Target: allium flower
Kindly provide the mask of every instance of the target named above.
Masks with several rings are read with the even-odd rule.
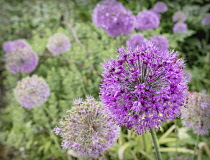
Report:
[[[159,48],[164,51],[167,50],[168,50],[169,45],[168,44],[168,40],[164,37],[160,35],[156,35],[158,36],[154,36],[150,38],[150,41],[153,43],[155,43],[153,44]]]
[[[101,102],[96,101],[93,97],[87,97],[85,102],[81,100],[83,99],[78,99],[74,101],[72,109],[66,112],[66,114],[60,122],[61,128],[56,127],[54,130],[56,134],[60,134],[62,138],[62,145],[63,149],[71,149],[75,151],[79,156],[84,157],[91,157],[96,158],[103,154],[107,149],[115,143],[119,135],[119,127],[115,125],[108,115],[107,110],[103,109]]]
[[[175,13],[174,14],[172,18],[173,22],[182,22],[186,21],[186,16],[184,12],[183,11],[179,11]]]
[[[65,52],[69,50],[70,46],[71,46],[70,41],[68,37],[62,33],[57,33],[55,34],[48,39],[47,47],[50,52],[54,55],[58,55]]]
[[[38,75],[34,75],[31,77],[26,77],[19,81],[14,91],[15,96],[17,100],[22,106],[26,108],[30,108],[36,106],[40,106],[46,101],[50,94],[50,90],[47,84],[44,79],[37,76]]]
[[[168,9],[167,5],[163,2],[159,1],[157,1],[154,6],[153,9],[154,12],[159,13],[163,13],[167,11]]]
[[[138,46],[140,46],[145,43],[144,41],[145,39],[143,35],[139,33],[135,34],[133,34],[130,38],[130,39],[126,41],[126,44],[127,48],[131,48],[134,49]]]
[[[21,49],[25,48],[26,49],[31,50],[31,49],[30,45],[23,40],[20,39],[18,40],[5,42],[3,45],[3,50],[8,53],[8,52],[12,52],[12,50]]]
[[[132,32],[134,28],[135,18],[132,14],[132,12],[128,10],[126,10],[122,4],[123,3],[118,2],[115,0],[103,0],[97,4],[93,11],[92,19],[95,25],[103,29],[107,32],[107,34],[113,37],[116,37],[122,34],[122,35],[126,35]]]
[[[186,33],[188,28],[187,25],[187,24],[180,22],[176,23],[173,27],[173,32],[176,33]]]
[[[202,23],[203,25],[210,26],[210,13],[209,13],[203,18]]]
[[[162,121],[171,120],[180,115],[180,106],[184,104],[187,88],[186,80],[183,75],[184,60],[178,58],[178,54],[173,52],[165,51],[164,52],[160,50],[149,41],[145,41],[145,45],[138,47],[134,50],[129,50],[127,51],[122,48],[118,48],[118,55],[116,59],[112,59],[102,64],[104,70],[102,74],[103,78],[100,90],[101,98],[104,105],[112,114],[115,121],[121,126],[125,125],[129,129],[134,128],[138,134],[142,134],[147,130],[154,128],[158,129]]]
[[[181,109],[182,116],[181,114],[182,123],[184,126],[190,129],[193,129],[195,133],[203,135],[208,134],[208,129],[210,129],[210,96],[209,96],[204,93],[190,92],[188,95],[188,97],[187,104],[183,107]]]
[[[137,16],[136,17],[136,29],[141,30],[145,30],[143,29],[147,30],[157,28],[159,26],[160,20],[156,13],[155,13],[152,11],[142,11],[144,12],[139,12]]]
[[[10,51],[6,53],[4,61],[6,62],[6,68],[10,70],[11,72],[15,74],[15,73],[20,72],[30,73],[31,72],[35,69],[38,64],[38,57],[36,53],[27,47],[22,47],[24,48],[18,47],[14,48],[16,49],[7,50]]]

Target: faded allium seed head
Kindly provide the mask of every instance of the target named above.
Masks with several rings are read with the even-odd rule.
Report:
[[[154,6],[152,10],[157,13],[163,13],[167,11],[168,9],[167,5],[163,2],[159,1],[157,1]]]
[[[12,50],[21,49],[25,48],[26,49],[31,50],[31,49],[30,45],[23,40],[19,39],[18,40],[5,42],[2,47],[3,47],[3,50],[8,53],[8,52],[12,52]]]
[[[17,100],[21,105],[22,106],[26,108],[31,108],[35,106],[40,106],[46,101],[50,94],[50,90],[47,84],[44,79],[37,76],[38,75],[34,75],[31,77],[26,77],[19,81],[14,91],[15,96]]]
[[[84,102],[82,99],[76,99],[73,104],[72,108],[66,112],[66,114],[60,122],[61,126],[60,128],[56,127],[54,129],[56,134],[60,134],[62,138],[62,145],[63,149],[71,149],[75,151],[79,156],[84,157],[91,157],[96,158],[104,154],[105,151],[115,143],[119,135],[119,127],[115,125],[108,115],[108,111],[102,108],[102,103],[97,101],[92,97],[88,96]]]
[[[208,26],[210,26],[210,13],[208,13],[202,20],[202,24]]]
[[[180,22],[176,23],[173,27],[173,32],[176,33],[186,33],[188,28],[186,23]]]
[[[65,52],[69,50],[70,46],[71,46],[69,38],[64,34],[62,33],[57,33],[55,34],[48,39],[47,47],[50,52],[54,55],[58,55]]]
[[[131,48],[134,49],[138,46],[140,46],[145,43],[144,41],[145,39],[143,35],[139,33],[135,34],[133,34],[130,38],[130,39],[126,41],[126,44],[127,48]]]
[[[186,21],[186,16],[184,12],[183,11],[179,11],[175,13],[174,14],[172,18],[173,22],[182,22]]]
[[[136,29],[139,30],[148,30],[153,29],[158,27],[160,22],[160,19],[157,14],[152,11],[148,11],[150,10],[147,11],[139,12],[137,16],[136,17]]]
[[[186,104],[181,110],[182,116],[181,114],[182,123],[184,126],[190,129],[194,129],[193,130],[195,133],[203,135],[208,134],[208,130],[210,129],[210,96],[209,96],[204,93],[190,92],[188,95],[187,103]]]
[[[115,121],[121,126],[125,126],[129,129],[134,128],[138,134],[142,134],[147,130],[154,128],[158,129],[163,121],[175,119],[176,117],[180,115],[180,108],[184,103],[187,91],[187,87],[186,80],[183,75],[184,60],[178,59],[178,55],[179,54],[167,51],[162,51],[155,46],[149,41],[145,41],[145,45],[138,47],[134,50],[131,49],[127,51],[122,48],[118,48],[118,55],[116,59],[112,59],[102,64],[104,70],[102,74],[103,78],[100,90],[101,98],[105,106],[112,114]]]
[[[158,47],[160,49],[164,51],[168,50],[169,45],[168,44],[168,40],[164,37],[160,35],[156,35],[158,36],[154,36],[150,38],[150,40],[153,44],[154,42],[154,45]]]

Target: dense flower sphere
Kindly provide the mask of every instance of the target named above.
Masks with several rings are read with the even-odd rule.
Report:
[[[167,11],[168,9],[167,5],[163,2],[159,1],[157,1],[154,6],[152,10],[157,13],[163,13]]]
[[[174,33],[186,33],[188,28],[186,23],[179,22],[177,23],[173,26],[173,29],[172,29]]]
[[[31,48],[29,44],[23,40],[19,39],[18,40],[5,42],[3,45],[3,47],[2,47],[5,52],[7,52],[7,53],[12,51],[13,50],[26,48],[25,49],[31,50]]]
[[[181,114],[182,124],[185,126],[190,129],[193,129],[195,133],[203,135],[208,134],[208,132],[210,128],[210,96],[206,95],[205,93],[191,92],[188,95],[187,103],[186,104],[181,110],[182,116]]]
[[[175,119],[176,117],[180,115],[180,108],[184,103],[187,91],[187,84],[183,74],[184,61],[182,59],[178,59],[178,55],[179,54],[167,51],[162,51],[155,46],[150,41],[145,41],[145,45],[138,47],[134,50],[131,49],[127,51],[122,48],[118,48],[118,55],[116,59],[111,59],[103,63],[102,83],[100,89],[101,98],[104,105],[112,114],[114,120],[121,126],[125,126],[129,129],[134,128],[138,134],[142,134],[147,130],[154,128],[158,129],[160,125],[163,121]]]
[[[172,18],[173,22],[182,22],[186,21],[186,16],[184,12],[183,11],[179,11],[175,13],[174,14]]]
[[[136,17],[136,29],[139,30],[146,30],[153,29],[158,27],[160,22],[160,19],[157,14],[152,11],[142,11],[144,12],[139,12],[137,16]]]
[[[102,107],[102,103],[97,101],[92,97],[88,96],[84,102],[82,99],[75,100],[71,109],[67,111],[65,116],[60,120],[61,128],[56,127],[54,130],[56,134],[60,134],[62,138],[62,145],[63,149],[71,149],[75,151],[79,156],[84,157],[89,157],[96,158],[104,154],[107,149],[114,144],[119,136],[119,127],[115,125],[108,115],[109,113]]]
[[[47,84],[44,79],[37,76],[38,75],[34,75],[31,77],[26,77],[19,81],[14,91],[15,96],[17,100],[21,105],[22,106],[26,108],[30,108],[36,106],[41,106],[47,99],[50,95],[50,90]]]
[[[145,39],[143,35],[139,33],[135,33],[137,34],[133,34],[126,42],[126,44],[127,48],[131,48],[134,49],[138,46],[140,46],[145,43],[144,41]]]
[[[202,20],[202,24],[208,26],[210,26],[210,13],[208,13]]]
[[[154,36],[150,38],[150,40],[153,44],[154,42],[154,45],[158,47],[159,49],[164,50],[162,51],[168,50],[169,44],[168,46],[168,41],[164,36],[158,35],[156,36]]]
[[[58,55],[65,52],[69,50],[70,46],[71,46],[69,38],[64,34],[62,33],[57,33],[55,34],[48,39],[47,47],[50,52],[54,55]]]

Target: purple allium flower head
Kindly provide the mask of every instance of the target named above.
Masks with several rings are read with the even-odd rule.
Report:
[[[72,109],[67,111],[65,115],[60,122],[62,128],[55,127],[55,133],[60,135],[62,138],[62,145],[63,149],[71,149],[75,151],[79,156],[84,157],[91,157],[96,158],[100,156],[110,147],[114,144],[119,136],[119,131],[120,131],[118,126],[114,124],[109,115],[108,111],[102,107],[102,103],[95,100],[92,96],[88,96],[84,102],[81,98],[74,101]]]
[[[44,79],[37,76],[38,75],[34,75],[31,77],[26,77],[19,81],[14,91],[15,96],[17,100],[23,107],[27,108],[31,108],[35,106],[41,106],[47,99],[50,95],[50,90],[47,84]]]
[[[202,20],[202,24],[208,26],[210,26],[210,13],[208,13]]]
[[[160,35],[156,35],[158,36],[154,36],[150,38],[150,40],[153,44],[154,42],[154,45],[158,47],[159,49],[164,50],[162,51],[168,50],[169,45],[168,44],[168,40],[164,37]]]
[[[138,46],[140,46],[145,43],[144,41],[145,39],[143,35],[139,33],[135,33],[137,34],[133,34],[130,38],[130,39],[126,41],[126,44],[127,48],[131,48],[134,49]]]
[[[158,27],[160,22],[160,18],[157,15],[157,14],[152,11],[146,10],[148,11],[139,12],[137,16],[136,17],[136,29],[139,30],[144,30],[144,29],[146,30],[153,29]]]
[[[183,74],[184,61],[182,59],[178,59],[178,55],[179,54],[167,51],[162,51],[155,46],[150,41],[145,41],[145,45],[138,47],[134,50],[131,49],[127,51],[122,48],[118,48],[118,55],[116,59],[112,59],[102,64],[104,70],[102,74],[103,79],[100,90],[101,98],[104,105],[112,114],[115,121],[121,126],[125,125],[129,129],[134,128],[138,134],[143,134],[148,129],[156,128],[158,129],[162,122],[168,119],[172,120],[173,119],[180,115],[180,106],[184,104],[185,99],[187,92],[187,84]]]
[[[31,50],[31,49],[30,45],[23,40],[20,39],[18,40],[5,42],[3,45],[3,50],[8,53],[9,52],[10,52],[13,50],[26,48],[25,49]]]
[[[163,13],[167,11],[168,9],[167,5],[163,2],[159,1],[157,1],[154,6],[153,9],[154,12],[159,13]]]
[[[5,58],[4,60],[6,63],[6,68],[10,70],[12,73],[16,74],[18,72],[22,72],[29,73],[33,71],[36,67],[38,64],[38,57],[36,53],[30,49],[26,47],[20,48],[22,47],[17,47],[17,48],[9,50],[10,51],[5,54]]]
[[[182,114],[181,113],[182,124],[186,127],[190,129],[193,129],[195,133],[203,135],[208,134],[208,130],[210,129],[210,96],[209,96],[204,93],[190,92],[188,95],[188,99],[186,105],[180,109]]]
[[[122,4],[123,3],[118,2],[115,0],[103,0],[97,4],[93,11],[92,19],[95,25],[103,29],[107,32],[107,34],[113,37],[116,37],[120,35],[126,35],[132,32],[134,28],[135,22],[135,18],[130,10],[126,10]]]
[[[183,11],[179,11],[175,13],[174,14],[172,18],[173,22],[182,22],[186,21],[186,16],[184,12]]]
[[[173,32],[176,33],[186,33],[188,28],[186,23],[180,22],[176,23],[173,27]]]
[[[48,39],[47,47],[50,52],[54,55],[58,55],[65,52],[69,50],[70,46],[71,46],[69,38],[64,34],[62,33],[57,33],[55,34]]]

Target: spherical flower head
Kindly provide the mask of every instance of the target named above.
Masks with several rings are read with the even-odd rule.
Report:
[[[68,51],[71,45],[70,42],[69,38],[64,34],[62,33],[57,33],[55,34],[48,39],[47,47],[50,52],[54,55],[58,55],[60,54]]]
[[[15,96],[17,100],[21,105],[22,106],[26,108],[31,108],[35,106],[41,106],[43,103],[47,101],[47,99],[50,95],[50,90],[47,84],[43,78],[36,76],[38,75],[34,75],[31,77],[26,77],[19,81],[14,91]]]
[[[179,11],[175,13],[174,14],[172,18],[173,22],[182,22],[186,21],[186,16],[184,12],[183,11]]]
[[[8,53],[8,52],[12,52],[12,50],[21,49],[25,48],[26,49],[31,50],[31,48],[29,44],[23,40],[19,39],[18,40],[5,42],[3,45],[3,50]]]
[[[208,26],[210,26],[210,13],[208,13],[202,20],[202,24]]]
[[[6,68],[12,72],[12,73],[16,74],[18,72],[30,73],[31,72],[35,69],[38,64],[38,57],[36,53],[30,49],[27,48],[27,47],[19,48],[19,47],[11,50],[5,54],[5,58],[4,60],[6,63]]]
[[[154,6],[153,9],[154,12],[159,13],[163,13],[167,11],[168,9],[167,5],[163,2],[159,1],[157,1]]]
[[[158,36],[154,36],[150,38],[150,40],[153,44],[154,42],[154,45],[158,47],[159,49],[164,50],[162,51],[168,50],[169,45],[168,44],[168,40],[164,37],[160,35],[156,35]]]
[[[194,133],[204,135],[208,134],[208,130],[210,129],[210,96],[206,95],[205,93],[191,92],[188,95],[188,97],[186,105],[182,107],[181,111],[182,115],[181,114],[182,123],[184,126],[190,129],[193,129]]]
[[[137,16],[136,17],[136,29],[139,30],[148,30],[153,29],[158,27],[160,22],[160,19],[157,14],[152,11],[142,11],[144,12],[139,12]]]
[[[127,48],[131,48],[134,49],[138,46],[140,46],[145,43],[144,41],[145,39],[143,35],[139,33],[135,34],[133,34],[130,38],[130,39],[126,41],[126,44]]]
[[[188,28],[186,23],[180,22],[176,23],[173,27],[173,32],[176,33],[186,33]]]
[[[107,110],[102,107],[102,103],[97,101],[92,97],[88,96],[84,102],[82,99],[75,99],[72,109],[67,111],[65,115],[60,122],[61,126],[60,128],[56,127],[54,129],[56,134],[60,134],[62,138],[62,145],[63,149],[71,149],[75,151],[79,156],[84,157],[89,157],[96,158],[104,154],[105,151],[114,144],[119,136],[119,127],[115,125],[111,119]]]
[[[183,74],[184,61],[182,59],[178,59],[178,54],[172,52],[160,50],[149,41],[145,41],[145,45],[140,46],[135,49],[125,50],[123,48],[119,48],[117,58],[108,60],[102,64],[104,70],[102,74],[103,80],[100,89],[101,98],[104,105],[112,114],[114,120],[119,126],[124,126],[128,129],[134,128],[138,134],[142,134],[147,130],[154,128],[158,129],[163,121],[175,119],[176,117],[180,115],[180,108],[184,103],[187,91],[187,84]]]

